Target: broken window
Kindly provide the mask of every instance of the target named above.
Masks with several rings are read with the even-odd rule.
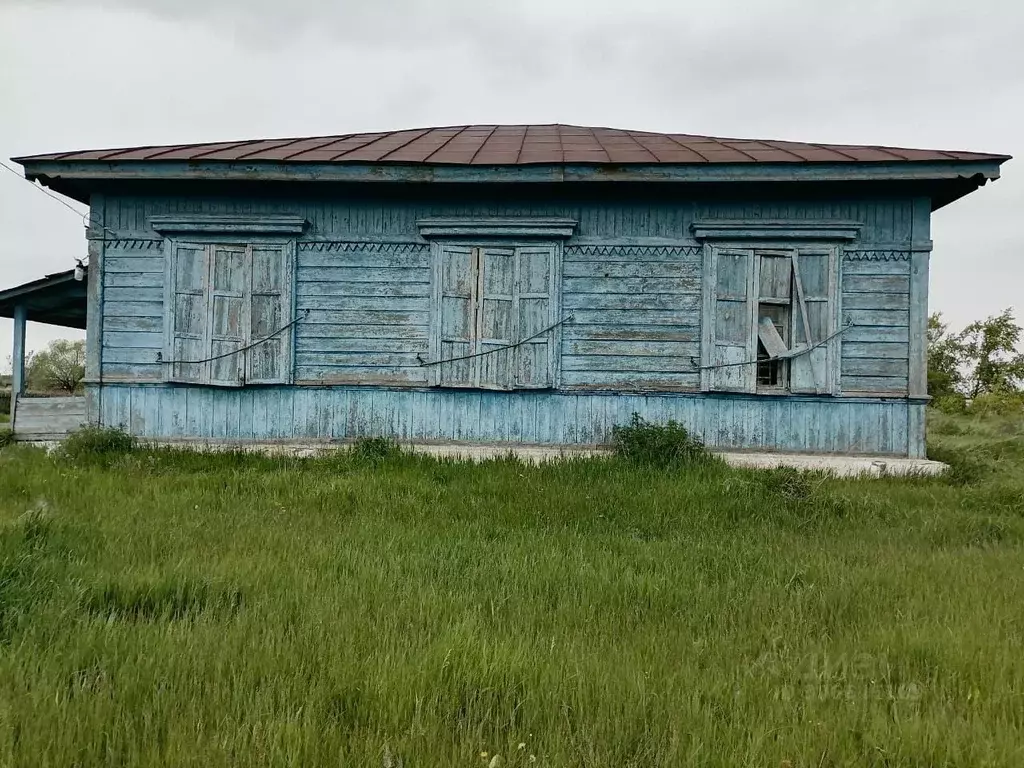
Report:
[[[774,393],[793,392],[825,393],[834,391],[837,377],[834,372],[838,356],[830,334],[834,333],[837,253],[833,247],[814,247],[787,249],[749,249],[712,247],[708,286],[713,298],[708,305],[712,316],[706,324],[702,385],[709,390]]]

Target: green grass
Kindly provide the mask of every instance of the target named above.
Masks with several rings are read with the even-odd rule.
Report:
[[[1024,765],[1024,425],[943,417],[935,422],[936,451],[956,464],[949,479],[837,480],[797,473],[732,471],[714,463],[679,469],[652,469],[612,458],[531,468],[510,460],[474,465],[398,456],[380,445],[315,461],[137,451],[77,461],[18,446],[0,450],[0,765],[393,766],[485,766],[499,753],[505,765],[572,766],[961,766]]]

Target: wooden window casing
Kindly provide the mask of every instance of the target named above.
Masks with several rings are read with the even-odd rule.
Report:
[[[211,242],[169,241],[165,302],[165,345],[162,355],[166,381],[240,388],[248,384],[283,384],[291,382],[293,367],[293,328],[285,328],[294,318],[294,242]]]
[[[808,244],[797,247],[706,245],[704,323],[701,387],[705,391],[775,394],[838,394],[840,350],[836,333],[839,315],[838,276],[838,247]]]
[[[558,323],[560,284],[560,246],[556,244],[524,245],[468,245],[452,243],[435,243],[433,247],[434,269],[434,296],[432,306],[432,384],[444,387],[508,390],[553,388],[557,381],[561,334]]]

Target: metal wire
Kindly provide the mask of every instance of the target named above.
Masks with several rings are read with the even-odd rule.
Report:
[[[709,370],[750,365],[781,360],[788,360],[805,355],[855,326],[852,322],[848,324],[816,343],[791,355],[770,357],[752,360],[711,365],[700,365],[695,358],[691,358],[691,363],[700,370]]]
[[[0,167],[1,167],[29,184],[35,189],[53,199],[69,210],[81,217],[83,224],[87,230],[91,227],[88,213],[80,211],[41,185],[38,185],[13,168],[0,160]],[[96,226],[116,237],[117,233],[102,224],[95,222]]]
[[[428,367],[461,360],[470,359],[516,348],[548,332],[573,319],[574,315],[570,315],[528,337],[512,344],[485,351],[462,356],[433,361],[420,361],[420,367]]]
[[[166,361],[162,359],[162,354],[158,353],[158,362],[170,365],[192,365],[201,364],[214,361],[247,351],[259,345],[276,337],[296,324],[301,320],[308,316],[310,310],[306,309],[301,317],[297,317],[271,334],[245,346],[219,355],[199,360],[174,360]]]

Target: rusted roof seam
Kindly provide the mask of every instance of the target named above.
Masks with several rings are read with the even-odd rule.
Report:
[[[393,148],[385,152],[376,162],[384,162],[388,156],[404,148],[428,133],[429,129],[419,129],[413,137]],[[395,135],[393,132],[391,136]]]
[[[601,149],[604,153],[609,163],[613,162],[610,153],[605,146],[601,140],[598,135],[598,129],[592,127],[590,130],[592,137],[595,142]]]
[[[495,125],[488,134],[478,147],[474,152],[469,161],[469,164],[473,164],[477,155],[478,155],[485,145],[490,139],[498,129],[498,125]]]
[[[458,127],[457,131],[434,150],[427,155],[423,162],[428,163],[432,157],[446,147],[456,138],[470,128],[469,124],[464,126]]]

